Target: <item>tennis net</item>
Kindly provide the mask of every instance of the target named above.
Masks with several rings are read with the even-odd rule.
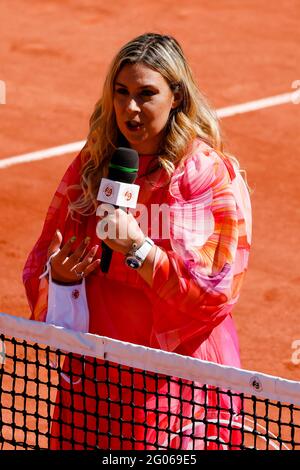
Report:
[[[157,450],[180,449],[190,450],[213,449],[263,449],[267,450],[300,449],[300,383],[251,371],[242,370],[86,333],[77,333],[62,328],[0,313],[0,449],[50,449]]]

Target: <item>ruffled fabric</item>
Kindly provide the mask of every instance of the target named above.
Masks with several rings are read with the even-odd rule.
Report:
[[[162,167],[144,177],[153,162],[153,156],[141,156],[139,174],[136,184],[140,185],[139,205],[141,210],[135,213],[145,234],[151,237],[159,248],[156,254],[152,288],[133,270],[125,266],[123,254],[114,253],[108,275],[98,270],[86,278],[87,299],[90,313],[89,332],[97,334],[233,366],[240,367],[238,339],[232,317],[232,310],[238,299],[244,276],[247,269],[251,237],[251,206],[248,191],[238,170],[228,159],[216,152],[201,140],[197,138],[185,159],[183,166],[176,169],[170,181]],[[73,234],[77,236],[77,243],[87,236],[91,236],[91,246],[100,242],[96,235],[97,216],[71,218],[68,212],[67,187],[78,182],[82,163],[80,153],[66,172],[51,202],[41,235],[29,256],[24,269],[23,278],[33,319],[44,321],[47,310],[47,279],[38,280],[47,259],[47,250],[56,229],[60,229],[65,243]],[[70,399],[66,390],[57,399],[66,402]],[[239,400],[232,400],[231,406],[238,412]],[[216,403],[216,394],[210,393],[210,405]],[[102,396],[108,392],[103,389],[94,391]],[[225,415],[228,404],[224,397],[223,402]],[[162,215],[153,209],[162,206]],[[103,449],[106,445],[103,440],[97,444]],[[162,396],[160,404],[162,408],[166,405]],[[191,440],[187,439],[186,448],[190,445]],[[204,410],[198,409],[199,417]],[[82,415],[74,419],[82,420]],[[54,434],[61,431],[53,429]],[[174,429],[178,426],[174,420]],[[197,431],[203,433],[203,427]],[[101,256],[101,249],[96,256]],[[120,442],[115,443],[117,449]]]

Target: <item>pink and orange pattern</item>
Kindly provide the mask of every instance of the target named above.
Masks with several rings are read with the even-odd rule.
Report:
[[[99,271],[92,274],[86,279],[87,296],[90,314],[89,332],[137,344],[158,348],[227,365],[240,366],[238,339],[232,318],[232,310],[238,299],[244,275],[247,269],[251,237],[251,205],[247,188],[237,168],[224,156],[219,154],[198,138],[186,158],[182,167],[176,169],[169,182],[162,167],[148,177],[143,175],[152,160],[153,156],[141,156],[137,182],[140,186],[139,203],[144,204],[151,215],[151,205],[166,203],[170,209],[170,238],[164,238],[150,234],[153,221],[149,218],[148,236],[152,237],[158,247],[153,274],[152,288],[133,270],[125,266],[122,254],[114,253],[109,273],[105,275]],[[24,283],[34,319],[44,321],[47,310],[47,280],[38,281],[47,257],[47,249],[57,227],[62,233],[65,241],[76,234],[78,244],[86,236],[91,236],[91,245],[97,243],[96,229],[97,215],[73,219],[68,212],[67,187],[80,181],[81,155],[78,155],[65,174],[52,200],[41,235],[29,256],[24,269]],[[68,401],[67,390],[57,399]],[[237,400],[234,405],[237,412],[240,404]],[[211,405],[215,399],[213,392],[210,396]]]

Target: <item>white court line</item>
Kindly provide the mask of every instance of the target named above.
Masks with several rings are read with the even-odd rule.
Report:
[[[50,158],[61,155],[76,152],[82,149],[86,141],[79,141],[72,143],[68,144],[50,148],[21,155],[11,157],[0,160],[0,169],[9,167],[17,164],[30,162]]]
[[[269,107],[292,102],[295,103],[299,102],[299,95],[300,89],[296,90],[296,91],[266,98],[241,104],[223,108],[216,110],[217,116],[221,118],[227,117],[262,109]],[[50,148],[21,155],[10,157],[0,160],[0,169],[6,168],[18,164],[40,160],[70,153],[79,152],[87,141],[83,140],[77,142]]]
[[[238,114],[250,112],[256,110],[263,109],[268,107],[275,106],[282,104],[290,103],[291,102],[295,104],[299,101],[299,95],[300,90],[296,90],[296,91],[262,99],[241,104],[223,108],[217,110],[217,114],[219,118],[227,117],[232,116]]]

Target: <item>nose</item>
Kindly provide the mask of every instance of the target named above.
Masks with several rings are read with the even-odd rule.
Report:
[[[130,96],[127,104],[127,108],[129,112],[138,112],[140,111],[140,107],[136,98]]]

